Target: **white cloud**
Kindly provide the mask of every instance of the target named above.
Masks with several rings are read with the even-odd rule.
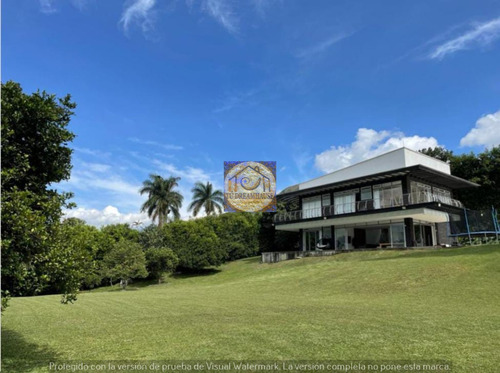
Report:
[[[137,23],[141,28],[143,32],[151,31],[154,21],[154,17],[153,8],[156,4],[156,0],[135,0],[128,2],[128,6],[126,6],[121,16],[120,22],[123,26],[126,33],[132,23]]]
[[[39,0],[40,6],[40,11],[43,13],[47,14],[51,14],[57,12],[57,10],[54,5],[54,0]]]
[[[107,172],[107,171],[111,170],[111,166],[106,164],[96,163],[91,163],[83,162],[82,165],[92,172],[103,173]]]
[[[417,150],[425,148],[439,146],[438,142],[434,137],[407,136],[402,132],[380,131],[364,128],[359,128],[356,135],[356,140],[350,144],[343,146],[333,146],[329,149],[315,156],[315,164],[318,169],[326,173],[334,171],[364,160],[404,146],[410,149]]]
[[[428,59],[434,59],[441,60],[447,56],[462,50],[470,49],[479,46],[486,46],[490,44],[500,37],[500,17],[484,23],[476,24],[474,28],[463,34],[435,47],[428,55]]]
[[[202,5],[202,9],[213,18],[227,30],[231,34],[236,36],[239,32],[239,20],[227,0],[205,0]]]
[[[350,34],[342,33],[340,34],[334,35],[328,38],[308,47],[298,51],[295,55],[298,58],[303,59],[312,57],[320,54],[326,51],[335,44],[346,38],[350,36]]]
[[[154,146],[161,147],[167,150],[182,150],[183,146],[168,144],[160,143],[155,141],[139,139],[140,138],[131,137],[133,138],[129,138],[129,141],[145,145],[149,145]]]
[[[196,182],[198,181],[203,182],[210,181],[210,175],[203,170],[202,169],[189,166],[183,169],[178,168],[174,165],[170,163],[166,163],[158,160],[154,160],[153,163],[162,170],[169,172],[173,176],[188,180],[191,182]]]
[[[482,145],[487,147],[500,145],[500,110],[495,113],[486,115],[478,119],[474,128],[469,131],[460,141],[460,146],[478,146]]]
[[[148,226],[151,222],[146,213],[131,213],[125,214],[120,212],[118,208],[110,205],[101,210],[95,209],[89,209],[81,207],[80,208],[65,210],[64,215],[65,218],[76,218],[84,220],[89,224],[99,227],[104,225],[113,224],[133,224],[138,222],[142,223],[141,226]]]

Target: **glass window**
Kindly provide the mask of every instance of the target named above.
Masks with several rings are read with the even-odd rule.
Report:
[[[331,205],[331,201],[330,194],[323,194],[322,197],[322,207]]]
[[[361,200],[367,200],[372,199],[372,191],[370,186],[366,187],[361,188]]]
[[[443,189],[435,187],[433,187],[434,199],[440,202],[442,202],[450,205],[452,204],[451,199],[451,192],[448,190]]]
[[[347,191],[343,192],[335,193],[334,198],[335,210],[335,214],[340,214],[351,213],[356,211],[355,207],[356,203],[355,195],[356,191]]]
[[[335,229],[335,249],[338,250],[343,250],[347,248],[347,242],[346,244],[347,237],[345,228],[338,228],[340,229]]]
[[[402,193],[402,189],[401,180],[393,182],[375,185],[373,189],[374,208],[386,208],[396,206],[401,206],[403,203]]]
[[[331,227],[323,227],[323,233],[322,237],[326,239],[330,239],[332,238],[331,233]]]
[[[430,185],[428,185],[421,183],[412,181],[411,184],[411,202],[414,204],[431,202],[432,200],[432,189]]]
[[[405,231],[404,224],[394,224],[390,226],[391,230],[391,241],[392,247],[405,247]]]
[[[304,219],[316,217],[320,217],[321,215],[321,198],[322,197],[318,196],[316,197],[304,198],[302,201],[302,218]]]

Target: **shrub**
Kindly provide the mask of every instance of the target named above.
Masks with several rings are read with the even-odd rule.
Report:
[[[124,289],[125,289],[130,279],[147,277],[148,273],[146,269],[146,260],[145,255],[139,244],[123,239],[122,239],[115,243],[110,252],[106,254],[103,260],[103,275],[111,279],[120,279],[120,283]]]
[[[226,259],[227,255],[226,251],[222,246],[219,239],[210,225],[205,222],[205,219],[190,221],[176,221],[165,225],[162,229],[164,233],[166,241],[166,246],[170,247],[179,258],[179,266],[186,269],[196,270],[211,266],[220,266]]]
[[[171,249],[167,248],[158,248],[154,247],[146,250],[147,269],[150,276],[158,280],[160,284],[162,276],[166,273],[172,272],[178,266],[179,260],[177,256]]]

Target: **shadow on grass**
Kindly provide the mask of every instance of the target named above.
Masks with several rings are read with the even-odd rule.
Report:
[[[500,251],[500,246],[495,245],[484,246],[449,248],[425,249],[396,250],[392,251],[395,255],[391,256],[365,259],[367,261],[373,261],[392,260],[403,259],[426,258],[449,257],[454,257],[466,255],[482,255]]]
[[[175,273],[170,276],[171,277],[175,279],[182,279],[196,277],[210,276],[221,272],[221,270],[220,269],[212,268],[207,268],[203,269],[194,270],[190,269],[183,269],[179,272]]]
[[[49,362],[57,362],[59,358],[59,354],[49,348],[40,346],[27,341],[21,334],[15,331],[7,329],[2,329],[1,344],[1,355],[2,371],[9,372],[20,373],[44,371],[48,371]]]

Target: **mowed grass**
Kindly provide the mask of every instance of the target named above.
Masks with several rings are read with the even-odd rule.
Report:
[[[428,360],[437,359],[451,361],[455,372],[499,372],[500,365],[500,245],[477,247],[398,251],[372,251],[342,254],[333,257],[300,259],[273,264],[260,264],[257,257],[229,263],[216,272],[200,276],[169,278],[166,284],[133,287],[125,291],[109,288],[81,294],[74,305],[61,305],[59,296],[14,298],[2,318],[2,361],[5,372],[47,371],[47,361],[134,360],[282,360]]]

